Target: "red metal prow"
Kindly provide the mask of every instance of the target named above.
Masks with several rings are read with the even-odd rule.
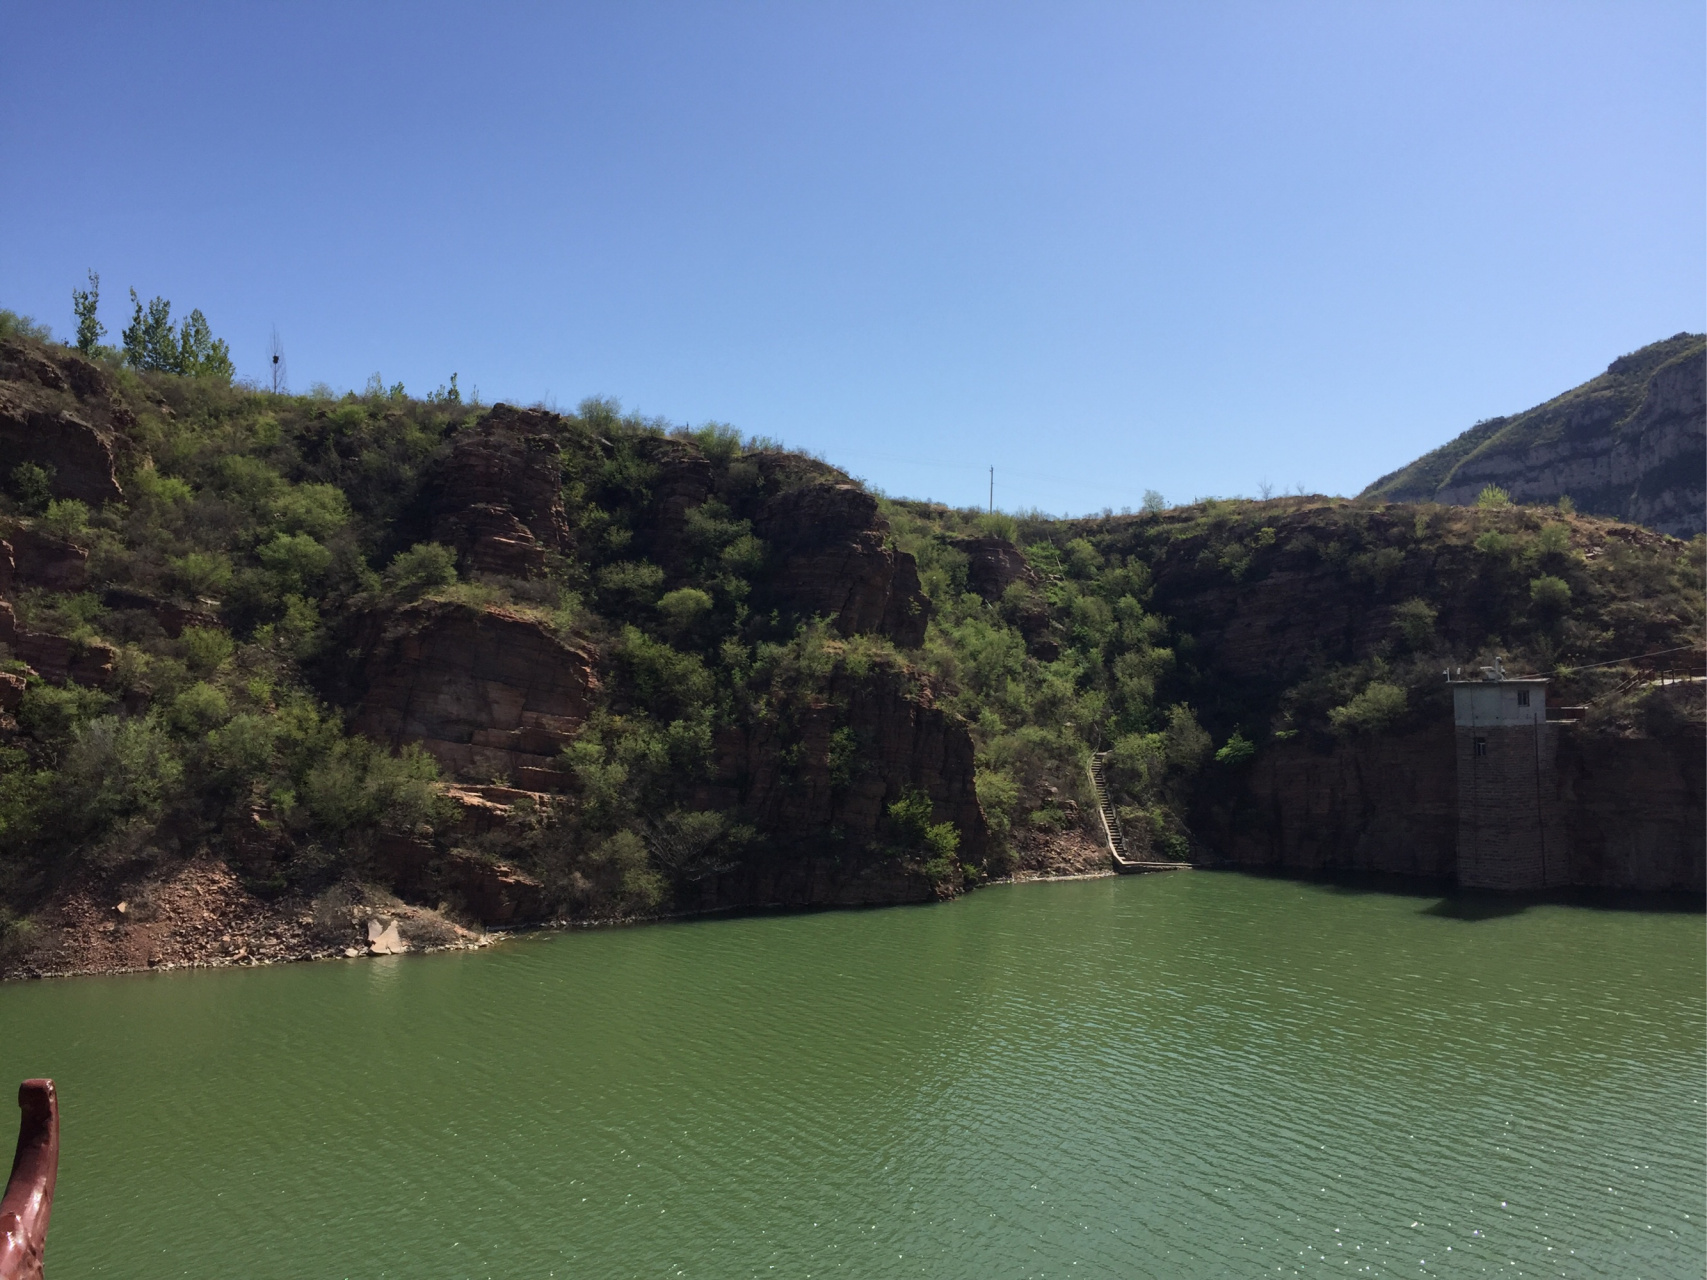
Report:
[[[53,1081],[46,1079],[25,1080],[19,1088],[19,1103],[22,1113],[18,1141],[12,1170],[0,1207],[0,1280],[42,1280],[43,1258],[57,1175],[59,1151],[59,1124],[57,1098]]]

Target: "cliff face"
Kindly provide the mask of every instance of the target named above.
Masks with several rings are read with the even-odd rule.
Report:
[[[1613,517],[1686,538],[1707,528],[1707,342],[1701,335],[1681,334],[1614,361],[1604,374],[1532,410],[1479,424],[1442,448],[1375,482],[1359,496],[1390,501],[1428,501],[1472,505],[1486,485],[1507,489],[1514,502],[1543,504],[1568,494],[1579,510]]]
[[[481,421],[457,433],[440,473],[432,503],[435,514],[432,530],[434,540],[457,550],[464,571],[525,578],[544,572],[548,553],[565,554],[573,549],[563,501],[558,453],[561,428],[556,415],[498,405]]]
[[[115,393],[110,378],[96,366],[72,353],[34,347],[13,341],[0,341],[0,455],[8,472],[23,462],[33,463],[48,470],[54,496],[76,498],[94,507],[122,496],[116,473],[115,435],[135,423],[134,414]]]
[[[973,744],[958,719],[933,705],[927,690],[909,688],[902,672],[878,671],[863,676],[841,675],[785,721],[769,720],[727,730],[717,738],[715,777],[697,796],[703,807],[727,810],[756,825],[782,853],[701,886],[704,906],[791,902],[822,904],[917,901],[954,892],[963,885],[960,863],[982,866],[988,855],[988,830],[976,797]],[[957,863],[935,882],[924,874],[917,858],[883,853],[887,807],[914,790],[931,799],[933,821],[953,823],[960,835]],[[838,760],[837,733],[861,746],[856,758]]]
[[[541,791],[561,791],[566,780],[556,758],[589,714],[599,686],[591,650],[562,640],[539,620],[503,608],[473,609],[429,602],[370,619],[361,663],[365,686],[352,727],[395,748],[413,741],[435,757],[450,777],[478,779],[507,776],[521,786]]]
[[[775,548],[779,563],[771,589],[797,614],[827,616],[844,636],[863,633],[882,634],[904,648],[916,648],[923,640],[929,616],[929,603],[922,593],[914,557],[893,548],[887,538],[888,526],[872,496],[850,485],[817,483],[785,491],[767,502],[755,522],[755,530]]]
[[[1605,656],[1639,654],[1675,645],[1690,624],[1643,584],[1627,584],[1605,568],[1632,549],[1681,563],[1685,547],[1647,530],[1600,519],[1511,510],[1421,511],[1408,506],[1370,507],[1342,502],[1295,504],[1250,504],[1239,521],[1206,519],[1179,525],[1130,521],[1111,529],[1106,542],[1142,558],[1153,578],[1153,605],[1190,638],[1191,661],[1203,674],[1202,696],[1267,713],[1266,699],[1310,671],[1328,666],[1416,658],[1434,648],[1441,663],[1466,660],[1485,645],[1509,650],[1522,634],[1541,634],[1556,652],[1561,642],[1607,644]],[[1572,609],[1594,620],[1594,630],[1543,617],[1532,601],[1530,582],[1543,572],[1569,582]],[[1404,640],[1399,610],[1417,600],[1428,604],[1427,636]],[[1564,528],[1566,545],[1542,558],[1534,548],[1543,523]],[[1502,540],[1489,549],[1488,533]]]
[[[1280,742],[1263,749],[1247,772],[1219,775],[1209,782],[1203,836],[1208,859],[1239,867],[1289,873],[1371,872],[1450,881],[1455,876],[1457,827],[1456,772],[1452,723],[1448,719],[1409,733],[1350,742]]]
[[[1212,520],[1135,522],[1108,536],[1109,545],[1137,548],[1153,575],[1153,602],[1173,619],[1193,705],[1221,741],[1238,725],[1257,748],[1247,763],[1209,763],[1196,778],[1191,827],[1198,856],[1234,866],[1291,872],[1370,871],[1452,882],[1457,877],[1458,801],[1452,705],[1441,671],[1503,651],[1510,661],[1528,643],[1560,667],[1597,644],[1596,658],[1635,656],[1687,645],[1699,635],[1698,575],[1683,544],[1645,530],[1594,518],[1547,516],[1555,550],[1540,553],[1541,517],[1521,510],[1421,511],[1414,507],[1288,506],[1279,502],[1250,508],[1239,525]],[[1556,785],[1546,799],[1549,876],[1563,864],[1571,886],[1700,892],[1707,870],[1700,719],[1680,710],[1651,733],[1636,720],[1603,730],[1573,723],[1551,726],[1557,737]],[[1640,688],[1641,672],[1610,676],[1565,675],[1551,687],[1555,704]],[[1399,698],[1393,717],[1373,730],[1330,719],[1376,682]],[[1536,611],[1529,583],[1544,571],[1568,582],[1570,603],[1590,625]],[[1641,551],[1674,568],[1627,584],[1612,563]]]
[[[426,518],[437,540],[455,547],[463,572],[531,583],[576,565],[575,519],[598,509],[586,483],[575,489],[580,506],[564,501],[566,473],[618,474],[633,515],[618,555],[656,566],[664,585],[701,586],[718,569],[706,542],[750,527],[763,549],[749,588],[758,607],[787,620],[823,618],[839,637],[880,636],[906,649],[921,643],[929,614],[913,557],[895,548],[875,499],[828,470],[786,456],[759,454],[735,477],[720,472],[692,441],[650,436],[613,464],[610,440],[572,431],[558,415],[499,406],[452,436],[425,495]],[[778,707],[752,707],[715,729],[710,773],[699,782],[683,775],[688,809],[719,812],[755,830],[758,850],[676,889],[676,905],[701,908],[758,903],[854,903],[923,900],[961,887],[961,864],[982,865],[989,853],[987,828],[976,797],[972,743],[964,723],[939,708],[904,666],[835,675],[828,687],[778,691]],[[562,754],[600,707],[631,717],[640,694],[624,643],[566,639],[534,610],[430,601],[373,612],[357,629],[340,698],[356,706],[351,727],[394,748],[417,742],[460,784],[508,779],[533,811],[555,807],[573,823],[582,797]],[[887,807],[916,791],[930,798],[933,822],[953,823],[961,841],[953,867],[927,877],[920,858],[890,847]],[[387,845],[391,879],[400,891],[426,895],[449,887],[494,920],[487,890],[468,890],[468,868],[427,845],[405,840]],[[515,803],[487,785],[477,806],[501,830]],[[611,621],[586,614],[584,625],[609,638]],[[537,894],[504,918],[549,905]],[[613,605],[635,618],[638,602],[625,595]],[[472,791],[452,789],[466,813]]]
[[[1209,859],[1240,868],[1292,873],[1369,872],[1452,882],[1457,876],[1457,788],[1452,725],[1446,720],[1413,732],[1343,741],[1283,741],[1264,750],[1246,773],[1215,777],[1206,800],[1202,832]],[[1581,888],[1702,893],[1707,886],[1707,767],[1699,737],[1634,738],[1591,732],[1576,724],[1561,724],[1558,728],[1557,788],[1546,797],[1549,876],[1563,863],[1563,885]]]

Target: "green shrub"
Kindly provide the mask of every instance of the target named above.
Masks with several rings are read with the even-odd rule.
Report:
[[[193,673],[204,674],[214,672],[233,655],[235,646],[230,634],[218,628],[186,627],[180,635],[178,647],[186,665]]]
[[[110,696],[98,689],[87,688],[70,681],[60,688],[38,681],[31,681],[26,688],[16,717],[21,727],[35,739],[51,746],[62,743],[86,723],[100,714],[112,703]]]
[[[230,713],[228,700],[221,691],[203,682],[192,685],[177,696],[166,715],[166,725],[181,737],[200,737],[227,720]]]
[[[194,495],[194,491],[186,481],[177,476],[162,476],[151,463],[138,469],[127,479],[126,488],[131,503],[166,507],[187,503]]]
[[[430,591],[456,582],[455,554],[451,549],[436,543],[418,543],[395,556],[383,574],[385,590],[403,600],[413,600]]]
[[[1425,651],[1432,647],[1436,634],[1437,610],[1426,601],[1419,598],[1413,598],[1405,601],[1395,608],[1392,625],[1407,647],[1414,651]]]
[[[1558,556],[1570,553],[1572,546],[1571,530],[1569,525],[1561,523],[1548,523],[1543,525],[1533,544],[1537,554]]]
[[[663,570],[657,565],[642,561],[638,562],[620,562],[607,566],[599,572],[598,579],[601,600],[620,608],[633,610],[651,606],[658,599],[664,578]]]
[[[254,781],[267,778],[273,771],[276,727],[271,717],[242,712],[207,734],[206,762],[211,777],[229,791],[241,791]]]
[[[1220,764],[1230,766],[1242,764],[1253,758],[1256,752],[1256,747],[1239,732],[1235,731],[1223,746],[1215,752],[1215,760]]]
[[[225,591],[232,584],[233,572],[229,558],[222,552],[190,552],[181,556],[169,558],[168,567],[173,581],[186,593],[194,597],[215,596]]]
[[[417,746],[407,746],[395,757],[364,738],[354,737],[335,740],[323,757],[306,772],[300,796],[314,824],[336,833],[360,827],[379,827],[409,832],[442,816],[444,804],[433,786],[438,777],[437,763]]]
[[[182,777],[183,766],[168,738],[147,718],[96,717],[77,732],[60,769],[60,802],[68,829],[94,834],[130,817],[155,818]]]
[[[711,596],[702,590],[690,587],[683,587],[665,594],[657,601],[657,608],[673,627],[680,629],[689,626],[709,611],[713,604]]]
[[[625,829],[612,834],[601,843],[589,860],[590,867],[605,884],[616,909],[625,914],[642,914],[655,910],[664,898],[667,888],[664,878],[650,865],[646,845],[636,833]]]
[[[1490,483],[1484,487],[1478,496],[1476,506],[1483,508],[1501,508],[1511,506],[1511,501],[1509,493],[1501,487]]]
[[[69,541],[87,532],[89,523],[89,509],[83,502],[72,498],[50,502],[40,520],[40,526],[50,534]]]
[[[1201,728],[1192,709],[1183,703],[1169,709],[1168,724],[1165,734],[1165,752],[1169,764],[1182,772],[1189,773],[1195,771],[1212,752],[1213,742],[1209,734]]]
[[[52,339],[51,328],[47,325],[36,322],[30,317],[5,309],[0,309],[0,338],[19,337],[46,342]]]
[[[720,465],[726,465],[742,452],[742,438],[739,430],[726,424],[709,423],[687,434],[687,438],[696,442],[707,458]]]
[[[626,626],[613,649],[613,655],[641,706],[667,720],[710,700],[713,689],[712,679],[702,660],[697,655],[681,652],[631,626]]]
[[[324,577],[332,563],[332,552],[309,534],[279,534],[256,550],[257,560],[275,577],[281,593],[305,594]]]
[[[1371,681],[1364,689],[1347,703],[1331,709],[1328,714],[1331,725],[1336,732],[1347,735],[1380,732],[1398,721],[1408,708],[1404,688],[1382,681]]]
[[[960,837],[952,822],[932,824],[932,803],[927,793],[912,789],[887,808],[887,815],[900,853],[920,861],[920,869],[934,885],[953,875]]]
[[[1557,617],[1569,607],[1572,596],[1570,585],[1558,576],[1542,575],[1531,580],[1529,584],[1531,601],[1539,613],[1546,617]]]
[[[1009,832],[1019,801],[1019,788],[1017,782],[1004,771],[982,768],[975,772],[976,793],[990,830],[999,836]]]
[[[342,491],[330,484],[309,483],[293,486],[281,492],[274,501],[274,515],[286,532],[306,534],[322,542],[330,538],[347,524],[351,516],[350,505]]]
[[[17,465],[10,473],[10,491],[25,512],[33,514],[45,511],[53,499],[54,470],[50,464],[46,466],[27,461]]]

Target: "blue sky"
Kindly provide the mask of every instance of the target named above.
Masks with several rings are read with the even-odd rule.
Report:
[[[126,320],[128,287],[203,309],[246,375],[261,377],[271,329],[282,334],[293,386],[360,387],[373,371],[423,394],[455,372],[485,399],[572,404],[595,393],[674,421],[722,421],[816,451],[894,494],[982,504],[993,464],[998,506],[1074,512],[1259,489],[1351,492],[1484,417],[1525,408],[1595,374],[1617,355],[1674,332],[1707,328],[1707,98],[1700,3],[1522,4],[562,4],[7,5],[1,51],[0,304],[70,330],[70,291],[95,267],[113,336]]]

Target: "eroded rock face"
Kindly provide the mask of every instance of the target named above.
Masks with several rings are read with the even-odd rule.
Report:
[[[115,433],[134,425],[134,417],[116,396],[106,375],[96,366],[74,354],[8,340],[0,342],[0,459],[5,459],[7,471],[26,461],[51,469],[54,495],[75,498],[96,506],[123,496],[116,475]]]
[[[1013,582],[1022,582],[1035,587],[1039,579],[1016,546],[1003,537],[991,536],[954,538],[953,545],[968,556],[968,586],[989,603],[999,602]]]
[[[561,789],[565,777],[555,768],[557,755],[589,713],[598,685],[592,652],[561,640],[541,621],[508,609],[471,610],[454,604],[422,603],[371,620],[360,665],[365,687],[352,727],[395,748],[416,741],[454,777],[482,781],[503,776],[540,791]]]
[[[1267,746],[1244,776],[1223,779],[1199,828],[1206,847],[1233,866],[1291,873],[1372,872],[1451,882],[1456,878],[1458,810],[1453,728],[1447,715],[1437,723],[1409,734],[1363,737],[1326,744],[1295,740]],[[1707,774],[1699,737],[1635,738],[1596,733],[1571,723],[1560,726],[1556,789],[1544,801],[1559,821],[1548,826],[1548,840],[1560,839],[1565,847],[1548,851],[1568,868],[1566,884],[1573,887],[1700,893],[1707,878]]]
[[[934,705],[926,690],[911,690],[897,674],[879,671],[863,677],[840,677],[821,699],[798,711],[787,725],[771,721],[723,732],[717,740],[717,779],[698,796],[700,807],[725,809],[767,834],[778,855],[706,885],[703,906],[775,902],[819,904],[926,900],[960,884],[958,867],[943,888],[936,887],[914,866],[884,854],[887,807],[915,789],[931,797],[933,822],[952,822],[960,833],[959,861],[982,866],[988,854],[989,834],[976,796],[973,745],[963,722]],[[858,766],[845,772],[837,767],[835,735],[840,729],[861,745]]]
[[[915,558],[888,545],[888,522],[879,514],[875,498],[852,485],[816,483],[788,490],[769,500],[755,523],[756,531],[772,546],[778,568],[769,589],[799,614],[827,616],[842,635],[869,633],[887,636],[903,649],[922,643],[929,616],[929,602],[921,590]]]
[[[1587,396],[1560,408],[1556,429],[1518,449],[1490,451],[1467,460],[1438,492],[1435,500],[1460,505],[1472,505],[1488,483],[1507,489],[1516,503],[1546,503],[1570,493],[1581,510],[1605,514],[1685,538],[1707,527],[1707,435],[1707,383],[1701,358],[1666,365],[1650,378],[1633,413],[1619,396],[1609,392]]]
[[[713,495],[714,477],[710,462],[697,447],[682,441],[659,439],[651,443],[649,459],[658,470],[651,484],[651,511],[650,528],[645,530],[653,556],[663,565],[673,567],[685,559],[688,549],[685,535],[688,513],[708,500]]]
[[[562,497],[559,455],[561,418],[545,411],[516,409],[500,403],[478,422],[461,430],[452,442],[451,455],[439,472],[432,538],[457,550],[463,570],[526,578],[544,570],[547,553],[567,554],[573,546]]]
[[[399,893],[436,900],[447,894],[455,897],[471,917],[486,925],[504,925],[536,920],[547,912],[543,883],[506,864],[490,861],[461,848],[442,853],[430,842],[403,836],[381,836],[375,850],[375,867]]]
[[[56,591],[80,591],[87,582],[88,549],[32,528],[18,526],[6,531],[12,565],[9,576],[19,585],[44,588]],[[6,576],[6,570],[0,570],[0,576]]]
[[[1436,724],[1411,734],[1378,736],[1334,743],[1329,749],[1299,739],[1266,746],[1247,774],[1222,778],[1204,826],[1205,845],[1234,866],[1297,873],[1337,871],[1371,872],[1450,881],[1456,876],[1457,780],[1453,725],[1449,713]]]
[[[0,598],[0,652],[20,660],[49,683],[64,684],[68,679],[89,687],[104,686],[111,676],[118,650],[101,641],[76,642],[57,635],[31,631],[18,623],[12,605]]]
[[[1507,490],[1514,502],[1548,504],[1567,494],[1581,511],[1615,517],[1687,539],[1707,527],[1707,360],[1701,335],[1680,334],[1614,361],[1603,375],[1527,412],[1479,424],[1445,446],[1371,485],[1362,496],[1397,501],[1433,501],[1470,506],[1490,483]]]

